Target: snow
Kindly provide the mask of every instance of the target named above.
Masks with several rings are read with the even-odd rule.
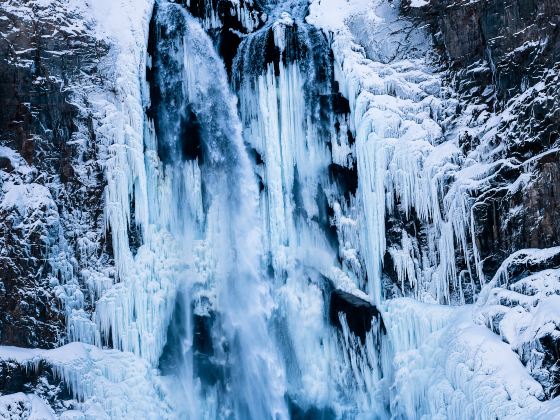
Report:
[[[392,365],[386,368],[385,374],[394,378],[392,413],[396,416],[401,415],[408,418],[447,418],[460,419],[479,418],[483,419],[500,418],[516,418],[533,412],[541,407],[541,400],[544,395],[541,385],[532,378],[516,356],[500,338],[486,328],[475,324],[472,319],[474,308],[470,305],[451,307],[418,303],[410,299],[394,299],[387,302],[384,317],[391,340],[384,352],[392,357]]]
[[[71,343],[52,350],[28,349],[5,346],[0,346],[0,360],[16,362],[30,370],[36,370],[41,360],[52,367],[56,377],[60,378],[69,388],[72,394],[80,403],[80,408],[87,418],[122,418],[126,417],[154,419],[159,418],[168,410],[162,397],[154,370],[144,361],[131,354],[115,350],[103,350],[93,346],[80,343]],[[32,405],[31,418],[42,419],[52,419],[54,415],[42,400],[32,395],[27,396],[21,393],[14,396],[5,396],[0,398],[16,398],[24,401],[28,399]],[[68,413],[67,418],[71,418],[75,413]],[[0,411],[5,403],[0,401]]]
[[[27,420],[55,420],[56,417],[46,402],[37,396],[32,394],[25,394],[20,392],[18,393],[0,396],[0,417],[7,420],[17,420],[25,418]]]
[[[0,204],[0,208],[5,210],[16,209],[21,216],[28,217],[33,217],[33,213],[37,211],[49,211],[57,213],[55,204],[48,188],[42,185],[31,183],[33,184],[16,185],[4,184],[3,188],[7,190]]]
[[[534,413],[534,418],[537,420],[542,420],[555,419],[560,418],[560,398],[554,398],[544,403],[542,408]]]
[[[13,170],[23,181],[28,183],[32,181],[37,174],[37,170],[31,166],[27,164],[20,154],[14,150],[6,146],[0,146],[0,157],[8,159]]]

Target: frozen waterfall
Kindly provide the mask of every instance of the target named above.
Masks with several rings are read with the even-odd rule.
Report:
[[[355,183],[355,164],[349,157],[351,151],[345,100],[336,92],[329,46],[323,32],[305,23],[305,3],[267,5],[268,21],[243,37],[231,64],[231,88],[225,68],[204,28],[209,20],[197,20],[181,5],[163,1],[157,3],[150,30],[147,82],[145,156],[148,228],[169,235],[174,264],[172,273],[167,267],[169,301],[161,324],[169,324],[166,336],[161,338],[158,365],[165,376],[179,410],[188,418],[288,418],[300,415],[335,417],[344,413],[384,413],[376,383],[380,376],[377,321],[368,320],[369,328],[330,307],[333,293],[340,293],[339,305],[351,305],[354,298],[373,309],[368,297],[358,289],[363,281],[360,264],[340,263],[338,256],[341,246],[335,226],[335,206],[341,212],[352,206],[354,191],[345,185]],[[150,233],[144,230],[138,256],[150,241]],[[332,163],[331,146],[333,142],[340,148],[336,164]]]
[[[290,419],[470,417],[517,413],[518,407],[506,401],[510,391],[531,407],[539,397],[539,385],[527,375],[518,374],[503,387],[483,379],[491,369],[498,377],[517,360],[479,360],[475,366],[464,366],[474,355],[502,348],[482,326],[473,324],[475,289],[485,283],[473,235],[467,183],[446,184],[463,162],[455,143],[445,141],[443,130],[450,109],[458,105],[429,61],[427,34],[398,17],[396,1],[216,0],[145,0],[130,38],[122,37],[115,67],[119,82],[114,103],[109,103],[99,132],[107,136],[105,226],[114,251],[115,273],[88,281],[93,316],[86,313],[84,299],[69,282],[64,288],[70,339],[86,344],[71,343],[79,363],[49,351],[18,355],[31,369],[41,360],[51,363],[86,408],[101,406],[110,418],[135,417],[181,419]],[[472,349],[462,335],[481,337]],[[387,280],[388,265],[396,280]],[[495,385],[480,392],[480,383]],[[112,391],[124,398],[105,398]],[[135,383],[122,385],[130,375]],[[389,221],[402,227],[391,230]]]
[[[285,377],[279,353],[269,332],[269,324],[274,306],[270,287],[260,267],[261,236],[258,215],[258,188],[242,139],[235,98],[230,91],[225,69],[200,24],[179,5],[161,2],[156,7],[152,31],[154,47],[152,51],[151,107],[154,126],[153,134],[146,146],[157,157],[157,166],[148,170],[149,185],[154,189],[149,202],[160,205],[154,212],[154,223],[163,224],[174,237],[187,268],[176,273],[178,295],[168,335],[177,339],[168,341],[160,360],[163,369],[179,369],[180,398],[186,397],[185,409],[191,418],[201,418],[212,415],[222,417],[232,412],[238,418],[285,418],[289,415],[284,401]]]

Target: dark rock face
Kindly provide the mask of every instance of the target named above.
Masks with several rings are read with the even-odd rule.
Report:
[[[203,392],[217,385],[225,392],[229,372],[223,359],[227,357],[227,343],[220,337],[216,337],[213,331],[214,325],[219,322],[218,315],[214,312],[200,314],[195,310],[191,319],[187,319],[188,310],[184,307],[189,304],[183,292],[179,292],[177,298],[172,318],[168,327],[166,343],[159,361],[159,368],[164,375],[177,375],[186,365],[186,359],[192,356],[194,374],[200,379]],[[192,328],[192,349],[187,347],[185,343],[189,341],[189,328]],[[187,351],[192,351],[192,355],[188,354]],[[215,343],[219,343],[218,347]]]
[[[407,9],[432,21],[436,41],[452,67],[473,84],[483,88],[491,84],[495,86],[498,98],[507,100],[524,88],[537,82],[545,69],[551,68],[560,58],[560,4],[554,0],[462,0],[458,1],[446,0],[433,0],[421,10]]]
[[[0,361],[0,387],[0,391],[3,395],[10,394],[14,394],[19,392],[36,394],[49,403],[52,408],[58,411],[59,410],[72,408],[71,405],[72,396],[69,390],[64,384],[60,378],[57,378],[52,369],[42,360],[35,369],[24,366],[12,361]]]
[[[30,347],[54,347],[64,338],[64,315],[58,295],[62,284],[79,276],[82,269],[101,259],[110,260],[102,244],[94,251],[92,247],[79,247],[84,241],[103,244],[102,198],[103,180],[89,105],[85,92],[79,92],[78,86],[96,84],[96,64],[107,49],[87,34],[87,28],[77,29],[72,25],[79,18],[65,8],[63,2],[54,1],[47,5],[21,1],[0,7],[0,154],[0,338],[0,344]]]
[[[476,213],[478,240],[478,245],[483,255],[490,258],[485,265],[486,272],[492,274],[502,260],[515,250],[526,248],[545,248],[557,245],[560,232],[560,227],[557,222],[560,211],[558,197],[560,186],[560,166],[558,162],[558,154],[554,152],[535,160],[535,171],[532,178],[525,188],[511,195],[499,189],[489,195],[490,199],[486,201],[481,200],[476,208]]]
[[[502,123],[494,140],[497,145],[503,144],[504,149],[496,159],[503,158],[503,164],[498,165],[489,188],[479,193],[474,206],[478,247],[483,258],[487,258],[484,268],[485,272],[491,277],[503,259],[516,250],[527,248],[545,248],[558,245],[560,236],[560,227],[557,221],[560,214],[559,190],[560,186],[560,166],[557,149],[560,126],[560,83],[557,66],[543,76],[537,87],[513,98],[507,109],[515,117]]]
[[[330,296],[329,315],[330,322],[337,328],[341,328],[340,318],[339,315],[343,314],[346,318],[349,330],[364,343],[367,332],[371,331],[374,319],[379,320],[381,329],[384,330],[382,319],[380,314],[376,307],[370,303],[358,297],[346,292],[339,290],[333,289]]]
[[[303,408],[298,405],[296,400],[288,397],[287,400],[290,417],[293,420],[333,420],[337,418],[336,413],[332,408],[328,407],[322,408],[314,407]]]
[[[548,0],[496,0],[462,1],[432,0],[420,8],[410,7],[410,1],[403,2],[403,13],[428,23],[448,74],[448,82],[459,95],[458,115],[471,105],[477,109],[469,115],[469,127],[480,126],[479,134],[459,133],[459,144],[466,157],[483,143],[500,151],[490,158],[497,163],[489,177],[489,182],[482,190],[472,192],[476,239],[476,244],[484,261],[484,272],[490,278],[504,259],[514,251],[525,248],[543,248],[557,245],[560,231],[557,221],[559,215],[558,188],[559,165],[556,150],[560,129],[560,80],[558,76],[558,64],[560,57],[560,3]],[[489,120],[493,113],[502,119],[496,126]]]

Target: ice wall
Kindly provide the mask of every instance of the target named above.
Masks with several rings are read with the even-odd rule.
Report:
[[[547,279],[558,277],[556,271],[537,273],[507,290],[500,275],[486,285],[480,307],[447,305],[471,301],[484,281],[473,236],[470,191],[482,185],[492,165],[468,161],[454,139],[454,93],[443,85],[430,54],[430,43],[424,32],[398,16],[398,2],[331,1],[303,2],[158,2],[152,17],[153,2],[120,1],[82,6],[97,19],[100,39],[110,39],[112,47],[101,71],[111,89],[90,96],[95,113],[94,128],[105,151],[107,235],[111,238],[116,266],[115,278],[92,275],[88,285],[94,311],[91,317],[72,281],[64,289],[70,339],[91,344],[71,344],[54,352],[19,353],[17,349],[0,349],[0,357],[31,366],[39,360],[50,363],[88,415],[182,418],[332,418],[488,418],[524,415],[542,410],[543,389],[524,369],[512,348],[524,357],[542,336],[533,323],[520,322],[520,310],[529,312],[553,326],[555,298],[547,296]],[[537,286],[544,291],[533,299],[520,296],[519,288]],[[237,38],[235,48],[224,48],[230,31]],[[481,324],[496,326],[509,345]],[[394,283],[383,277],[391,267],[394,272]],[[29,397],[16,396],[26,404],[35,404]],[[9,195],[3,205],[18,205]],[[504,298],[517,303],[504,309]]]
[[[430,54],[430,41],[422,31],[399,15],[399,4],[394,2],[312,2],[308,21],[331,34],[337,80],[350,103],[352,129],[356,136],[355,156],[358,163],[360,211],[364,218],[360,224],[360,249],[367,264],[369,291],[381,305],[387,336],[382,339],[381,361],[383,382],[390,385],[388,398],[391,416],[410,418],[503,418],[529,415],[540,406],[544,391],[521,363],[525,350],[539,344],[527,344],[535,338],[533,329],[520,343],[520,309],[511,311],[496,305],[498,299],[526,302],[514,291],[555,275],[550,271],[531,276],[508,291],[494,289],[497,279],[484,288],[479,313],[469,306],[445,306],[440,304],[463,304],[477,299],[476,293],[485,283],[474,235],[471,192],[484,188],[493,171],[491,144],[483,142],[476,154],[465,156],[458,146],[458,132],[476,130],[475,123],[455,114],[455,93],[444,85]],[[498,320],[505,312],[508,320],[498,324],[504,340],[473,322],[477,318],[488,325]],[[392,281],[388,282],[382,277],[392,270]],[[517,355],[507,345],[508,340],[513,340]],[[550,314],[548,326],[556,316]],[[403,295],[415,298],[395,298]]]
[[[457,181],[449,190],[448,183],[462,163],[462,156],[454,141],[446,141],[442,130],[447,129],[455,104],[452,92],[442,85],[440,77],[430,59],[430,40],[424,32],[400,17],[397,3],[375,2],[372,6],[361,2],[352,2],[340,12],[342,16],[334,19],[329,7],[343,7],[336,2],[328,6],[324,3],[312,3],[309,21],[335,34],[332,45],[335,58],[336,78],[343,94],[349,100],[352,113],[351,128],[356,136],[356,156],[359,178],[359,196],[365,221],[361,225],[361,250],[367,263],[369,283],[368,292],[379,302],[383,293],[381,274],[386,250],[397,274],[402,294],[410,290],[420,300],[444,303],[453,301],[464,302],[465,287],[472,295],[471,284],[484,281],[478,265],[477,249],[470,246],[471,216],[468,204],[470,186]],[[402,236],[387,250],[386,231],[392,218],[403,220],[418,220],[424,227],[422,244],[411,243],[411,234],[404,229],[398,233]],[[462,253],[466,266],[464,272],[457,268],[457,258]]]

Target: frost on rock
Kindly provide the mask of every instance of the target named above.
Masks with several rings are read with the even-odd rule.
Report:
[[[165,328],[173,303],[174,289],[169,285],[173,270],[171,262],[176,253],[164,232],[148,226],[144,145],[143,79],[148,27],[153,5],[150,1],[89,2],[75,1],[31,2],[12,2],[2,6],[2,36],[10,41],[13,49],[1,63],[3,69],[14,75],[14,87],[23,103],[8,103],[2,118],[14,118],[18,128],[3,137],[0,149],[0,195],[2,227],[2,267],[4,273],[0,295],[3,317],[9,318],[14,310],[22,313],[17,322],[2,319],[2,343],[36,347],[60,345],[64,341],[78,341],[134,352],[153,363],[157,361],[165,340]],[[135,359],[131,354],[88,347],[100,365],[87,362],[74,372],[60,366],[58,373],[79,399],[96,399],[91,406],[81,407],[97,418],[123,418],[152,391],[144,391],[125,397],[133,382],[150,383],[149,379],[141,380],[130,375],[147,363]],[[138,408],[136,417],[158,418],[162,412],[154,395],[149,407]],[[126,386],[103,391],[103,380],[94,376],[104,374],[111,380],[132,376]],[[131,242],[135,231],[140,242],[150,231],[155,231],[135,261]],[[40,34],[31,36],[26,32],[35,27],[40,29]],[[24,322],[28,318],[33,326],[27,334]],[[36,276],[28,280],[19,273]],[[84,376],[83,384],[75,378]],[[153,369],[146,364],[144,372]],[[111,362],[113,356],[122,360]],[[35,90],[25,91],[28,85]]]
[[[165,417],[168,408],[162,398],[160,387],[154,379],[155,371],[145,362],[132,354],[115,350],[102,350],[94,346],[78,343],[71,343],[52,350],[28,349],[4,346],[0,348],[0,360],[14,362],[31,372],[38,369],[41,363],[45,363],[52,371],[55,377],[61,379],[68,388],[74,400],[74,408],[57,413],[62,418],[96,418],[107,419],[128,417],[157,418]],[[55,418],[55,414],[45,401],[33,394],[29,395],[19,393],[1,397],[3,400],[0,406],[12,405],[11,410],[21,410],[22,418],[39,419],[48,419]]]
[[[54,420],[56,417],[45,402],[33,394],[29,395],[22,393],[15,393],[17,394],[12,394],[0,396],[0,415],[3,419],[10,420],[19,420],[23,419],[28,420]]]
[[[76,306],[82,306],[84,278],[78,274],[83,267],[98,272],[103,271],[109,258],[100,245],[88,255],[80,255],[76,250],[78,239],[84,236],[102,243],[103,223],[96,213],[78,208],[78,203],[100,208],[102,204],[98,180],[101,174],[97,148],[90,130],[91,112],[88,108],[87,94],[98,82],[95,73],[96,56],[104,54],[104,46],[96,43],[88,24],[81,19],[74,3],[31,1],[2,4],[0,30],[3,40],[0,67],[7,81],[2,87],[3,106],[1,115],[0,176],[2,211],[2,253],[0,265],[3,274],[0,303],[2,310],[2,343],[31,346],[57,346],[65,336],[64,318]],[[67,306],[58,299],[65,294]]]
[[[542,384],[548,397],[553,397],[558,394],[558,361],[554,354],[558,344],[560,329],[560,313],[558,309],[560,286],[559,272],[560,254],[559,248],[521,250],[513,254],[505,260],[493,279],[484,288],[478,303],[479,307],[477,320],[495,333],[515,351],[532,376]]]

